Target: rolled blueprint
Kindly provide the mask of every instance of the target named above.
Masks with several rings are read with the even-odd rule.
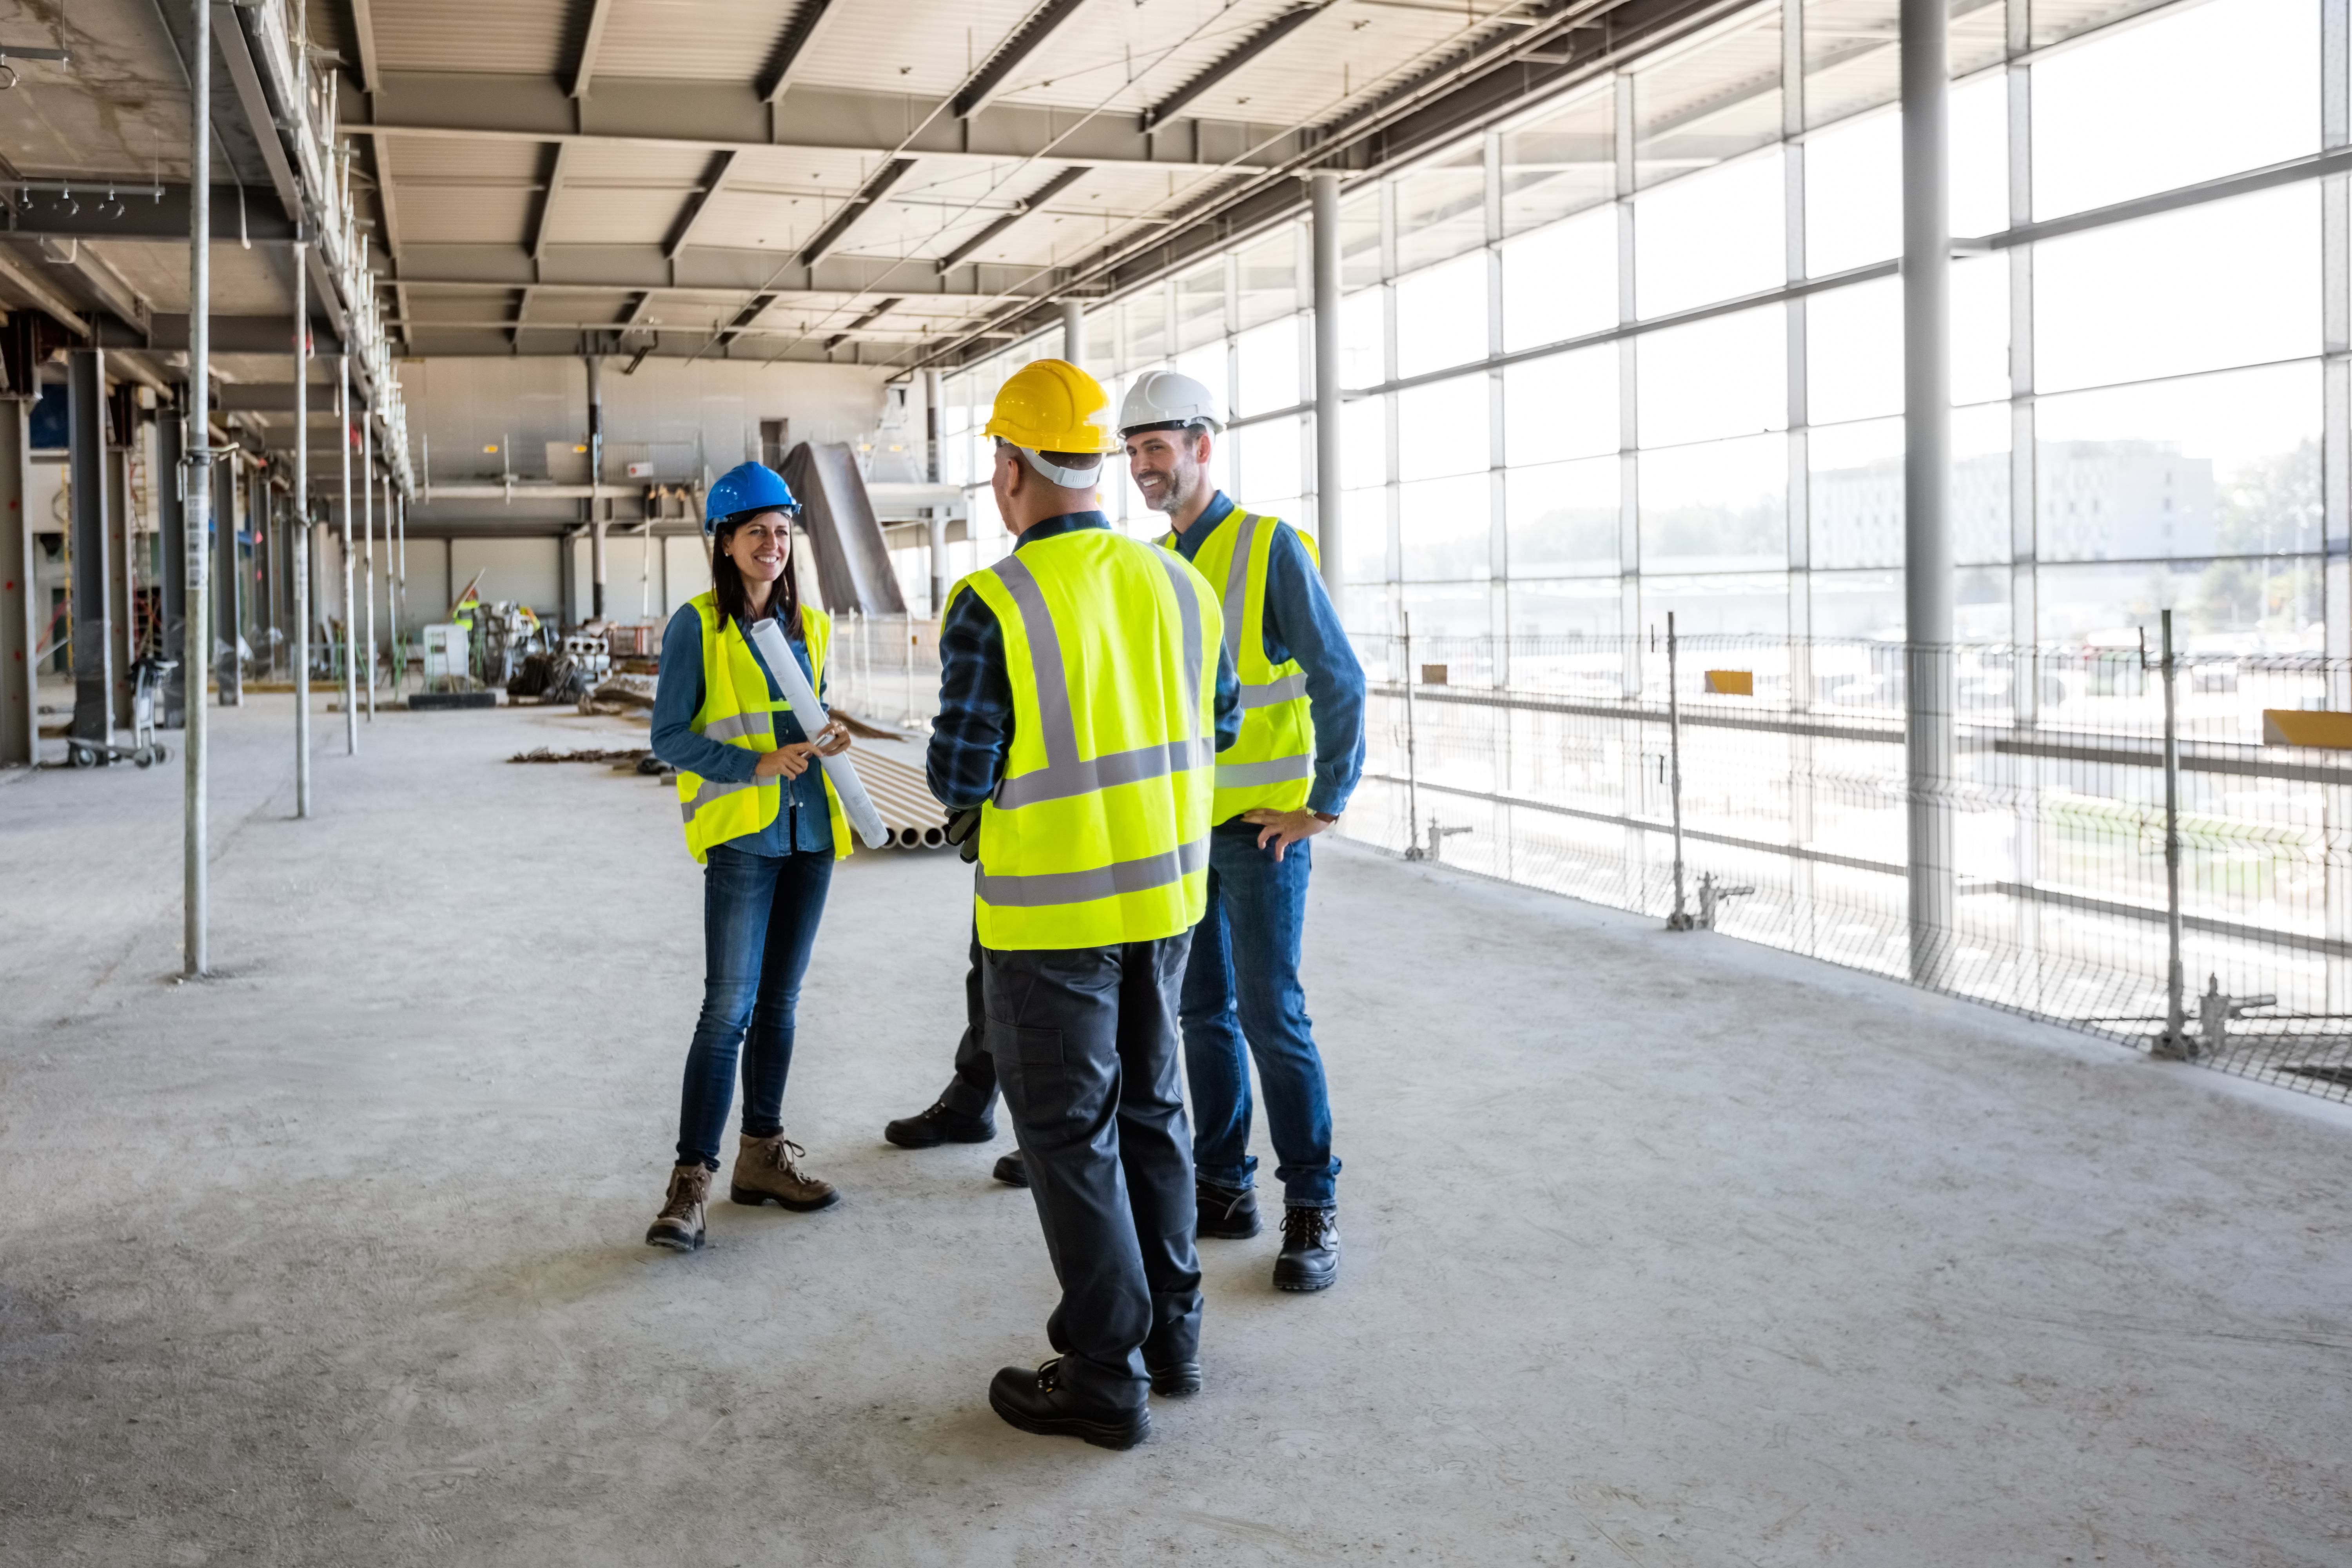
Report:
[[[827,711],[820,705],[786,640],[772,618],[759,623],[751,631],[751,637],[806,732],[813,738],[827,721]],[[892,840],[847,754],[819,757],[851,826],[870,848],[885,847]]]

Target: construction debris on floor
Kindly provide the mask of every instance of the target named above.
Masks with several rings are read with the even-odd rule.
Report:
[[[648,748],[584,749],[558,752],[545,745],[511,755],[507,761],[515,763],[637,763],[649,758],[651,753]]]

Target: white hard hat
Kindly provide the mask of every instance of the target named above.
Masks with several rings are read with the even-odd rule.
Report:
[[[1215,432],[1223,427],[1211,390],[1199,380],[1174,371],[1157,370],[1142,373],[1127,392],[1121,410],[1119,427],[1122,437],[1147,430],[1202,426]]]

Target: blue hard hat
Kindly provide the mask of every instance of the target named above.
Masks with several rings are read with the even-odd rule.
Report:
[[[801,510],[786,481],[772,468],[760,462],[745,461],[719,478],[706,496],[705,536],[713,535],[719,524],[740,514],[778,510],[794,515]]]

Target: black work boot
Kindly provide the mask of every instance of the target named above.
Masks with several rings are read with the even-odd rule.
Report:
[[[1200,1393],[1204,1384],[1198,1356],[1199,1321],[1197,1313],[1183,1323],[1163,1326],[1144,1342],[1141,1354],[1153,1394],[1161,1396],[1183,1396]]]
[[[1336,1221],[1336,1209],[1292,1205],[1286,1206],[1282,1226],[1284,1241],[1274,1270],[1274,1283],[1278,1289],[1297,1292],[1319,1291],[1336,1283],[1340,1256],[1340,1239]]]
[[[940,1100],[917,1116],[895,1120],[886,1124],[885,1138],[897,1146],[914,1149],[937,1147],[941,1142],[987,1142],[996,1135],[992,1118],[985,1113],[976,1116],[955,1111]]]
[[[1034,1370],[1013,1366],[1001,1370],[992,1381],[989,1395],[992,1407],[1009,1425],[1037,1435],[1077,1436],[1093,1445],[1122,1450],[1134,1447],[1150,1434],[1152,1420],[1146,1405],[1129,1409],[1081,1405],[1059,1377],[1059,1357]]]
[[[1261,1224],[1254,1188],[1228,1188],[1208,1182],[1196,1180],[1197,1236],[1203,1237],[1239,1239],[1253,1237],[1260,1233]]]
[[[1031,1184],[1023,1154],[1015,1152],[999,1157],[992,1168],[992,1174],[996,1181],[1011,1186],[1026,1189]]]

